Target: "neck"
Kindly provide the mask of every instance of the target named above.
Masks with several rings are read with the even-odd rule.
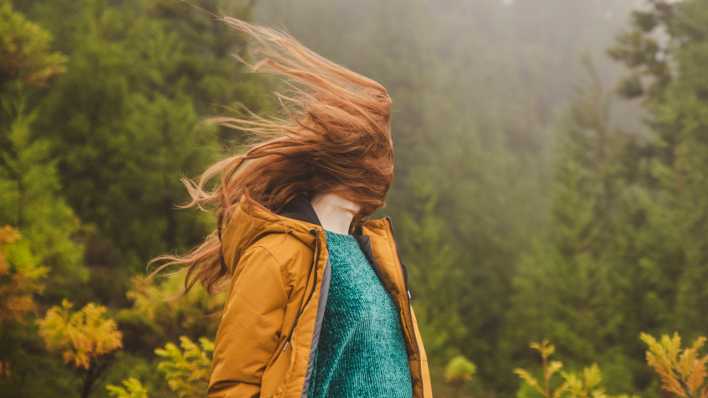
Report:
[[[311,203],[324,229],[334,232],[344,234],[348,234],[354,214],[358,211],[358,206],[353,202],[335,193],[318,194],[312,198]]]

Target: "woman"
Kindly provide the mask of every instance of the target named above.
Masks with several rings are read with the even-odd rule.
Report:
[[[405,397],[427,398],[432,396],[427,359],[410,300],[405,269],[397,254],[390,219],[368,219],[369,215],[382,206],[393,177],[393,144],[390,131],[390,97],[382,85],[311,52],[290,35],[225,16],[222,20],[231,27],[247,34],[256,41],[254,71],[273,73],[285,78],[291,91],[286,94],[276,94],[284,108],[284,118],[267,119],[252,114],[250,118],[212,118],[218,124],[253,133],[258,139],[243,153],[223,160],[210,167],[196,183],[185,182],[193,201],[187,205],[214,209],[219,216],[219,227],[202,244],[184,257],[164,256],[167,261],[155,271],[175,263],[188,267],[185,282],[186,292],[198,281],[211,292],[227,287],[228,297],[218,328],[208,389],[209,398],[266,397]],[[209,191],[205,186],[218,176],[217,184]]]

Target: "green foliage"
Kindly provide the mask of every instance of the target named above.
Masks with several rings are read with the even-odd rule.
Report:
[[[406,253],[410,253],[412,261],[406,263],[412,292],[416,298],[413,302],[418,320],[421,324],[421,332],[426,338],[426,351],[433,356],[442,356],[454,346],[452,342],[459,341],[464,337],[465,327],[462,320],[459,296],[463,294],[461,287],[453,282],[463,276],[463,270],[459,265],[460,261],[450,243],[446,241],[445,222],[437,213],[439,205],[438,195],[427,179],[419,179],[414,187],[417,206],[408,213],[403,214],[400,233],[396,231],[397,242]],[[436,297],[440,300],[429,300],[428,297]]]
[[[445,370],[445,378],[448,383],[457,383],[461,384],[471,380],[476,372],[476,365],[463,356],[459,355],[452,358],[448,363]]]
[[[95,274],[96,293],[106,300],[121,296],[131,274],[143,270],[146,262],[157,254],[187,249],[203,237],[213,225],[213,220],[197,212],[175,211],[175,206],[186,202],[188,197],[180,179],[197,175],[221,155],[222,144],[230,140],[214,127],[198,123],[210,113],[225,113],[222,107],[239,100],[257,110],[267,107],[263,85],[257,85],[227,53],[240,50],[241,40],[204,13],[179,2],[136,0],[116,5],[94,0],[62,1],[37,4],[32,10],[44,24],[54,31],[58,40],[68,45],[69,60],[66,72],[42,101],[43,111],[38,123],[45,136],[51,140],[67,199],[84,223],[96,226],[89,240],[87,260],[92,266],[120,268],[123,272],[117,284]],[[102,76],[96,80],[86,76]]]
[[[626,65],[630,73],[619,83],[619,93],[625,97],[631,99],[643,96],[647,99],[657,96],[671,80],[672,71],[670,65],[671,54],[673,47],[679,44],[680,40],[674,27],[674,23],[683,18],[676,18],[675,8],[668,1],[660,0],[651,3],[649,11],[641,9],[632,11],[632,29],[621,34],[614,45],[608,49],[608,56]],[[660,29],[666,27],[669,33],[668,41],[660,39]],[[686,3],[698,3],[695,1],[690,1]]]
[[[136,276],[131,279],[131,287],[126,294],[127,298],[132,302],[132,306],[118,311],[116,318],[124,330],[131,330],[131,334],[141,340],[133,342],[143,346],[149,346],[153,347],[161,345],[164,341],[175,340],[188,331],[190,336],[214,335],[217,322],[215,315],[222,308],[224,296],[210,296],[202,289],[192,289],[187,295],[182,296],[184,272],[177,272],[165,280],[160,282]]]
[[[108,385],[106,388],[108,392],[110,397],[115,398],[148,398],[149,396],[147,390],[138,379],[134,378],[129,378],[121,382],[122,386]]]
[[[542,378],[538,379],[525,369],[518,368],[514,370],[518,377],[540,397],[549,398],[631,398],[627,395],[608,395],[602,386],[602,377],[600,369],[597,364],[593,364],[579,372],[565,372],[561,370],[563,366],[562,362],[550,359],[556,348],[546,340],[543,341],[531,343],[530,347],[540,354],[542,365]],[[529,394],[529,390],[520,390],[524,393],[517,396],[521,397],[536,396]],[[559,373],[562,380],[557,379]]]
[[[63,71],[64,56],[49,49],[50,35],[47,31],[28,21],[20,14],[13,12],[8,2],[1,2],[0,7],[1,20],[0,31],[12,31],[0,39],[0,53],[8,55],[0,59],[0,83],[3,94],[0,98],[0,190],[4,199],[0,202],[0,224],[8,224],[22,231],[37,262],[49,268],[52,277],[48,280],[50,292],[57,295],[68,294],[68,285],[85,281],[89,275],[82,265],[83,246],[74,238],[79,228],[79,222],[74,213],[61,196],[61,187],[55,161],[51,155],[52,148],[50,140],[38,138],[35,125],[39,110],[30,107],[31,88],[46,85],[50,79]]]
[[[641,250],[648,254],[643,263],[661,271],[651,276],[656,280],[663,279],[664,286],[656,293],[668,300],[662,307],[664,325],[672,323],[693,335],[704,332],[708,327],[708,322],[700,309],[708,305],[708,297],[702,283],[708,275],[706,269],[705,238],[708,226],[705,221],[708,210],[703,199],[708,191],[704,175],[708,150],[704,132],[707,127],[705,94],[708,86],[704,68],[708,55],[705,26],[708,26],[708,3],[704,0],[691,0],[678,2],[654,1],[644,10],[635,12],[632,29],[620,37],[611,54],[627,66],[634,79],[648,80],[642,92],[645,105],[650,112],[649,122],[653,133],[648,142],[638,148],[639,156],[632,160],[646,166],[640,172],[644,183],[651,189],[652,197],[647,206],[648,220],[643,238]]]
[[[61,189],[56,170],[56,165],[50,156],[50,142],[44,139],[33,139],[31,125],[34,115],[29,116],[18,114],[4,133],[8,144],[0,152],[0,188],[3,192],[4,199],[0,205],[0,223],[6,223],[17,227],[22,230],[37,261],[48,267],[51,273],[50,284],[54,294],[68,291],[68,286],[86,281],[88,277],[87,270],[82,266],[83,246],[75,240],[79,229],[79,222],[72,210],[60,196]]]
[[[157,356],[162,358],[158,365],[158,370],[164,375],[171,390],[181,398],[194,398],[203,396],[206,391],[211,363],[211,354],[214,348],[213,342],[206,338],[200,338],[198,345],[187,337],[183,336],[180,340],[180,348],[172,343],[168,343],[162,348],[154,350]]]
[[[540,381],[525,369],[517,368],[513,372],[528,385],[534,389],[545,398],[556,397],[561,395],[564,388],[560,388],[555,389],[551,386],[552,378],[563,366],[560,361],[549,361],[550,356],[554,353],[555,347],[545,340],[544,341],[531,343],[530,347],[538,352],[541,358],[542,364],[542,380]]]
[[[15,82],[19,82],[24,85],[32,87],[40,87],[46,85],[50,79],[64,72],[64,65],[67,59],[63,54],[51,51],[50,46],[52,36],[49,32],[38,25],[28,20],[21,14],[14,11],[11,3],[7,0],[2,0],[0,6],[0,89],[6,89],[5,84]]]
[[[63,137],[55,142],[55,152],[68,200],[84,221],[98,225],[95,241],[103,244],[91,247],[89,261],[97,265],[126,266],[137,272],[154,253],[177,249],[205,231],[205,225],[197,216],[175,212],[173,207],[187,199],[179,178],[203,169],[216,153],[215,130],[208,128],[199,128],[193,101],[176,86],[162,81],[160,76],[174,68],[171,58],[181,52],[178,37],[165,31],[160,22],[106,9],[98,20],[78,19],[76,25],[95,24],[98,30],[83,37],[71,54],[68,70],[44,102],[44,116],[40,123],[48,133],[48,126],[55,126],[50,137]],[[88,75],[101,75],[101,79],[85,80]]]
[[[11,2],[0,0],[0,213],[1,239],[0,301],[0,396],[45,396],[49,390],[58,395],[73,390],[74,379],[57,359],[44,355],[33,317],[42,310],[45,302],[78,292],[71,289],[86,281],[88,274],[82,263],[83,247],[77,239],[79,222],[73,211],[64,200],[55,161],[51,155],[51,145],[49,140],[38,138],[36,120],[40,112],[36,103],[43,92],[65,69],[66,57],[50,48],[52,37],[50,32],[13,9]],[[46,375],[45,383],[37,383],[36,374]]]
[[[642,364],[630,352],[636,345],[626,324],[628,308],[636,306],[631,287],[637,273],[631,269],[634,260],[628,252],[633,242],[629,237],[635,233],[636,198],[645,192],[630,179],[631,171],[624,159],[626,149],[631,145],[630,139],[612,123],[611,109],[612,97],[605,92],[593,68],[589,64],[590,86],[579,94],[556,128],[557,141],[554,150],[554,180],[551,192],[551,223],[548,232],[537,235],[532,248],[520,259],[518,271],[513,280],[514,292],[507,327],[507,337],[512,356],[522,356],[520,348],[526,340],[547,338],[557,342],[563,355],[575,364],[596,361],[617,365],[617,369],[638,368]],[[613,390],[632,388],[630,374],[617,373],[610,379]],[[619,347],[612,343],[620,340],[624,343]]]

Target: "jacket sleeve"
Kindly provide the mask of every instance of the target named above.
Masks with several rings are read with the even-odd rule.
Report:
[[[287,302],[286,286],[280,266],[269,250],[261,246],[250,246],[244,253],[238,262],[216,335],[208,389],[208,398],[250,398],[259,396],[261,379],[267,363],[276,349],[284,316],[284,309]]]

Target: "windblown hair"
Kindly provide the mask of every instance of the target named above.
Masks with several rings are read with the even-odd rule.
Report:
[[[183,179],[192,200],[181,207],[195,207],[213,212],[225,222],[245,193],[276,213],[298,195],[312,196],[321,193],[335,192],[360,205],[361,209],[353,223],[359,223],[384,204],[384,200],[393,178],[393,145],[390,128],[390,109],[392,101],[383,85],[330,61],[308,49],[289,34],[226,16],[219,19],[230,27],[253,38],[255,47],[250,48],[255,61],[250,63],[236,56],[254,72],[271,73],[285,78],[287,94],[275,93],[284,113],[279,117],[267,118],[248,112],[248,118],[220,116],[210,117],[208,121],[254,135],[257,140],[242,153],[228,157],[212,165],[195,181]],[[222,248],[219,233],[215,230],[197,247],[183,256],[165,255],[150,261],[160,263],[151,276],[170,266],[187,267],[184,295],[199,281],[210,293],[221,289],[230,272],[220,260]]]

